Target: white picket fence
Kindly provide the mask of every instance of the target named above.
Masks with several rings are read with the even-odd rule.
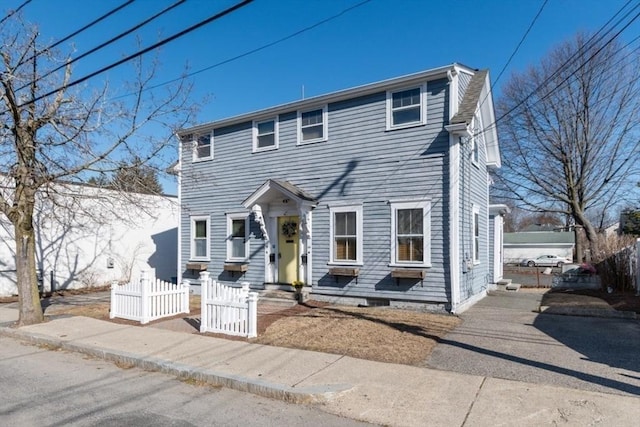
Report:
[[[151,277],[147,277],[147,272],[141,271],[139,278],[128,283],[120,285],[116,282],[112,283],[111,290],[111,301],[110,318],[121,318],[130,320],[139,321],[143,324],[165,317],[169,317],[182,313],[189,313],[189,302],[190,286],[188,281],[178,284],[174,284]]]
[[[229,287],[211,279],[208,272],[200,272],[201,290],[201,321],[200,332],[211,332],[252,338],[257,336],[257,309],[258,293],[249,291],[249,282],[242,282],[242,288]]]

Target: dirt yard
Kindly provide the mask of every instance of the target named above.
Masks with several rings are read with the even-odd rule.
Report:
[[[341,354],[363,359],[412,365],[417,365],[429,355],[439,339],[460,323],[460,319],[452,315],[428,313],[387,308],[368,308],[337,306],[330,306],[312,301],[277,313],[268,325],[259,325],[258,338],[251,341],[263,344]],[[262,326],[265,332],[259,332]]]
[[[258,337],[250,340],[218,334],[204,334],[227,339],[238,339],[261,344],[325,352],[378,361],[414,365],[418,365],[428,356],[439,339],[460,323],[460,319],[455,316],[389,308],[367,308],[336,306],[314,301],[281,310],[261,314],[259,308],[258,323]],[[109,320],[109,303],[73,305],[51,303],[45,312],[48,315],[66,315],[85,316],[118,323],[140,326],[140,323],[119,319]],[[200,296],[192,296],[190,303],[192,309],[186,320],[199,319]],[[147,325],[151,326],[167,320],[160,320]]]
[[[612,308],[619,311],[632,311],[636,313],[640,313],[640,297],[630,292],[617,292],[609,293],[603,290],[583,289],[553,289],[544,294],[541,305],[551,306],[555,305],[572,306],[581,306],[594,309],[601,308]]]

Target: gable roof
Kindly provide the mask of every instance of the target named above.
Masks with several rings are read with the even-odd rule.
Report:
[[[472,77],[466,91],[462,102],[459,107],[458,112],[451,118],[450,123],[455,124],[463,123],[470,125],[474,115],[481,100],[481,95],[485,82],[488,70],[478,70]]]
[[[458,63],[448,65],[419,72],[363,85],[318,96],[296,101],[220,120],[205,123],[178,131],[179,136],[195,133],[204,132],[217,128],[250,121],[257,118],[270,116],[303,109],[316,107],[320,105],[336,102],[383,91],[396,89],[427,80],[439,78],[447,78],[452,71],[463,70],[474,74],[476,70]]]
[[[315,205],[318,203],[316,199],[308,193],[297,186],[287,181],[272,179],[267,179],[261,186],[242,202],[242,205],[247,208],[251,208],[251,207],[265,198],[272,196],[274,192],[293,199],[300,203],[311,205]]]
[[[457,112],[450,120],[450,125],[454,127],[463,125],[470,126],[475,113],[479,110],[482,118],[484,138],[487,157],[487,166],[498,168],[501,167],[501,163],[495,115],[491,88],[488,69],[476,71],[472,77]]]

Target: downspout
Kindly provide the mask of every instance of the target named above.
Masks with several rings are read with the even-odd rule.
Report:
[[[459,137],[450,131],[449,134],[449,230],[450,234],[449,239],[449,251],[450,255],[449,260],[451,303],[451,313],[456,312],[460,297],[460,252],[459,243],[460,239],[459,222],[459,180],[460,146],[458,142]],[[448,121],[458,112],[458,78],[455,69],[449,71],[447,75],[449,82],[449,114]]]
[[[179,155],[177,169],[176,173],[177,179],[178,203],[178,220],[177,263],[177,283],[180,284],[182,283],[182,271],[181,267],[182,263],[182,256],[181,245],[183,237],[182,234],[182,207],[181,196],[182,166],[182,140],[178,135],[179,147],[178,153]]]

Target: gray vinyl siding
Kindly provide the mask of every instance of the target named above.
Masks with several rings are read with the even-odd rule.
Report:
[[[445,247],[450,237],[445,230],[448,202],[445,196],[448,185],[448,159],[449,134],[443,128],[448,122],[448,81],[444,78],[427,83],[427,125],[386,131],[386,91],[328,104],[328,141],[297,146],[297,113],[293,110],[279,115],[279,146],[277,150],[252,153],[252,122],[247,122],[214,131],[214,160],[192,163],[191,144],[182,144],[182,243],[183,275],[189,277],[184,265],[189,261],[190,240],[190,216],[206,214],[211,216],[211,258],[209,270],[214,278],[227,282],[249,281],[253,286],[264,283],[264,243],[258,225],[251,221],[249,270],[243,275],[232,276],[221,271],[226,255],[226,213],[243,211],[241,203],[268,179],[285,180],[301,188],[320,202],[312,212],[312,258],[313,291],[324,294],[448,303],[450,295]],[[431,201],[431,265],[424,281],[403,279],[398,282],[390,277],[391,223],[389,200],[424,199]],[[357,281],[328,276],[329,246],[329,205],[335,202],[361,204],[363,208],[364,263]]]
[[[461,271],[461,302],[485,290],[489,282],[489,275],[491,266],[489,262],[488,223],[488,194],[487,190],[488,176],[486,165],[486,152],[482,138],[480,142],[480,148],[478,163],[472,162],[472,145],[470,139],[463,137],[461,149],[461,171],[460,190],[461,210],[460,214],[462,241],[460,249],[460,260],[471,260],[471,267],[465,272],[463,267]],[[473,263],[474,237],[473,222],[474,206],[479,207],[479,240],[480,244],[479,263]]]

